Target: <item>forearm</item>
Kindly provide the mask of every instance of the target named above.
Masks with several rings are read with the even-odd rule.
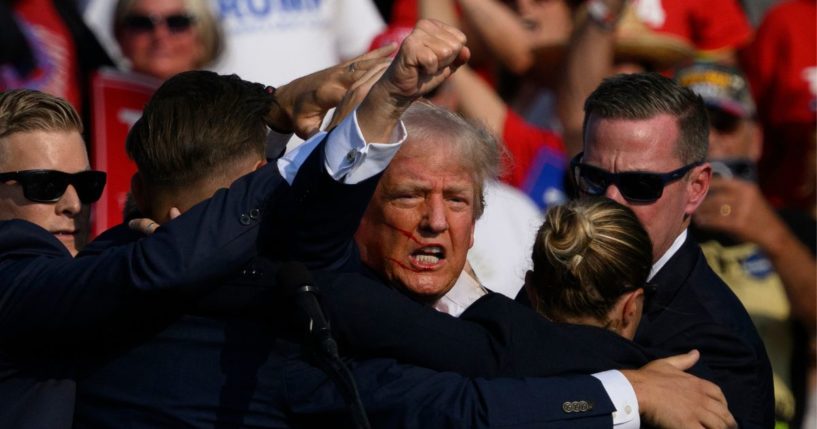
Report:
[[[429,18],[438,20],[450,25],[459,27],[459,20],[455,11],[455,4],[454,0],[419,0],[419,4],[418,4],[420,17],[428,19]]]
[[[507,6],[496,0],[459,0],[464,19],[468,20],[490,51],[492,56],[515,74],[523,74],[531,68],[534,62],[533,49],[530,32],[525,28],[520,18]]]
[[[440,373],[422,368],[400,365],[391,360],[377,359],[349,363],[352,374],[357,380],[361,398],[374,427],[437,428],[463,427],[474,428],[561,428],[572,424],[593,428],[611,429],[613,407],[600,382],[589,375],[560,378],[495,379],[468,379],[453,373]],[[319,427],[336,424],[338,415],[346,412],[345,403],[334,385],[316,368],[300,365],[285,376],[286,389],[292,414],[306,419],[310,426]],[[564,412],[564,404],[574,402],[593,403],[586,411]]]
[[[582,143],[584,113],[583,108],[586,99],[605,77],[611,74],[613,66],[615,37],[614,32],[599,25],[588,18],[583,21],[573,32],[563,63],[564,67],[556,89],[558,114],[563,128],[563,136],[568,154],[571,157],[581,151]]]
[[[478,120],[483,124],[498,138],[502,136],[503,128],[507,107],[503,101],[496,92],[467,66],[463,66],[457,72],[453,74],[450,80],[458,99],[458,110],[467,117]]]
[[[791,316],[810,329],[814,329],[814,322],[817,318],[817,264],[806,246],[795,237],[783,222],[776,218],[776,222],[766,223],[763,228],[764,238],[758,242],[759,245],[770,260],[782,282],[789,301]]]

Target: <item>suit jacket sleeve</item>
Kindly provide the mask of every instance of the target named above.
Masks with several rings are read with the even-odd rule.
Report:
[[[360,396],[373,427],[394,428],[547,428],[580,427],[608,429],[612,427],[612,412],[616,410],[598,380],[590,376],[512,379],[508,378],[487,379],[481,378],[470,379],[451,372],[436,372],[423,368],[401,365],[389,359],[374,359],[348,363],[357,383]],[[295,420],[307,427],[347,427],[345,403],[338,393],[336,387],[319,369],[293,361],[286,372],[285,379],[288,405]],[[565,403],[586,404],[585,411],[572,411]],[[451,349],[437,351],[444,354]]]
[[[322,303],[331,321],[333,332],[347,353],[391,357],[438,370],[449,370],[472,376],[543,376],[574,373],[586,374],[603,370],[636,367],[647,363],[649,356],[637,346],[610,332],[594,327],[553,324],[526,307],[521,306],[498,294],[490,294],[477,301],[458,319],[415,302],[375,281],[359,275],[349,274],[341,276],[317,273],[316,278],[321,289]]]
[[[261,208],[267,199],[275,200],[286,185],[273,164],[239,180],[230,189],[217,192],[214,197],[199,204],[177,219],[158,229],[153,236],[122,246],[112,247],[95,254],[73,258],[53,236],[37,226],[17,219],[0,224],[0,340],[33,334],[61,336],[96,326],[132,303],[135,296],[149,296],[156,292],[174,289],[182,293],[206,289],[213,279],[238,268],[254,254]]]

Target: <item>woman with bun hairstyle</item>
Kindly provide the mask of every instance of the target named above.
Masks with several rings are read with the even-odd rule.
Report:
[[[535,309],[549,319],[559,322],[593,325],[609,329],[629,339],[633,339],[641,317],[645,287],[652,263],[652,246],[648,234],[630,209],[611,200],[599,197],[578,199],[552,208],[547,212],[545,221],[538,231],[532,254],[533,270],[527,273],[525,287]]]

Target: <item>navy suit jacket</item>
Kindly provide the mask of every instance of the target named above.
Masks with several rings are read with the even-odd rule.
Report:
[[[607,330],[590,326],[552,323],[528,307],[516,303],[500,294],[490,293],[477,300],[457,319],[413,300],[367,275],[316,273],[316,279],[321,290],[322,304],[333,326],[333,332],[345,352],[353,355],[390,357],[437,370],[454,371],[470,376],[496,377],[545,376],[571,374],[587,374],[612,369],[638,368],[655,358],[654,354]]]
[[[287,314],[289,305],[278,295],[273,274],[280,259],[287,258],[288,245],[272,247],[272,258],[257,258],[179,318],[177,307],[155,319],[155,324],[118,330],[132,335],[118,338],[116,348],[94,355],[80,380],[76,427],[126,427],[139,428],[182,425],[197,427],[273,427],[343,425],[346,414],[342,398],[323,372],[308,363],[292,340],[301,339],[279,316]],[[358,359],[350,362],[364,404],[377,427],[562,427],[569,421],[578,426],[610,428],[614,409],[599,381],[587,375],[541,379],[469,379],[455,373],[441,373],[384,359]],[[374,186],[358,187],[357,194],[367,198],[348,197],[352,188],[342,186],[324,193],[296,179],[293,189],[303,185],[312,190],[301,202],[301,210],[312,208],[327,218],[325,223],[304,223],[329,242],[341,259],[352,258],[352,236]],[[294,228],[285,228],[271,235],[276,243],[297,243],[305,237]],[[594,405],[585,412],[565,412],[564,402],[583,401]],[[381,286],[361,285],[365,297],[368,290],[395,293]],[[482,328],[483,345],[499,347]],[[520,341],[531,349],[543,348],[532,342]],[[326,249],[324,242],[313,254],[322,255]],[[341,261],[335,261],[329,268],[347,266]],[[350,289],[346,297],[355,296],[357,289]],[[584,352],[592,356],[594,351],[585,345]],[[353,215],[335,214],[336,209]],[[409,301],[401,301],[415,307],[423,308]],[[574,372],[585,372],[586,366]]]
[[[274,322],[292,306],[281,298],[275,287],[274,274],[277,263],[269,260],[256,260],[232,281],[226,283],[200,302],[185,315],[167,324],[158,316],[154,325],[131,329],[129,338],[120,338],[119,346],[106,354],[96,353],[95,360],[79,381],[75,428],[143,428],[184,426],[201,428],[278,427],[343,427],[349,425],[344,402],[337,389],[322,370],[312,365],[295,342],[300,332],[299,327]],[[611,427],[614,408],[598,380],[588,375],[542,378],[470,379],[452,372],[440,372],[402,364],[390,359],[347,359],[373,426],[388,428],[479,427],[559,428],[569,424],[578,427]],[[572,400],[593,403],[592,409],[582,413],[564,412],[563,404]],[[256,306],[228,308],[225,299],[235,302],[247,300]]]
[[[730,410],[741,427],[755,427],[770,428],[774,426],[774,403],[771,367],[763,344],[748,314],[738,299],[716,274],[710,269],[703,254],[695,241],[688,237],[680,249],[654,277],[652,283],[656,286],[655,293],[646,300],[642,319],[635,337],[637,343],[675,353],[684,353],[694,348],[701,352],[701,361],[709,369],[711,376],[707,377],[721,388],[727,399]]]
[[[225,275],[238,270],[257,254],[259,234],[276,239],[299,233],[307,244],[316,234],[302,233],[287,223],[286,217],[277,212],[278,206],[297,207],[308,209],[317,202],[303,183],[319,185],[327,179],[318,177],[307,180],[301,176],[320,174],[323,157],[322,146],[318,146],[303,165],[291,187],[282,179],[274,162],[238,180],[227,190],[222,190],[156,231],[150,239],[140,240],[124,226],[100,237],[74,259],[54,236],[36,225],[20,220],[0,222],[0,404],[0,427],[29,428],[70,428],[74,399],[74,359],[80,358],[88,344],[105,340],[120,322],[151,320],[154,307],[163,305],[177,308],[213,289]],[[348,252],[348,243],[323,249],[334,256]],[[305,217],[315,222],[322,221],[326,213],[312,210]],[[310,251],[293,246],[292,254],[308,259]]]

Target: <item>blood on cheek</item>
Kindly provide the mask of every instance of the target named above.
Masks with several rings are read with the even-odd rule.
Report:
[[[402,235],[407,239],[421,245],[423,244],[419,239],[414,236],[412,232],[404,230],[393,225],[386,223],[386,226]],[[400,261],[392,257],[387,257],[387,259],[404,269],[410,271],[418,273],[424,271],[413,267],[408,266]]]

